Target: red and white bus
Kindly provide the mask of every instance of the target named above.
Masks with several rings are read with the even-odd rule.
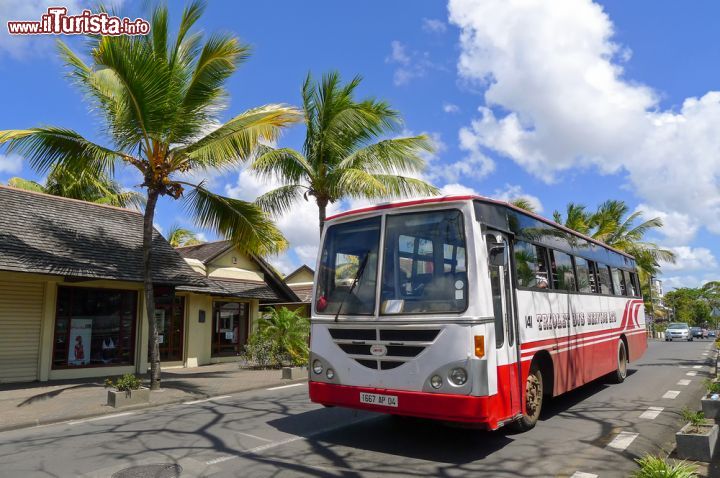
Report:
[[[522,431],[535,426],[545,398],[561,394],[606,375],[621,383],[626,378],[628,362],[636,360],[646,351],[645,318],[634,258],[539,216],[506,203],[475,196],[454,196],[390,203],[342,213],[328,219],[317,264],[311,322],[310,400],[322,404],[469,424],[492,429],[511,423]]]

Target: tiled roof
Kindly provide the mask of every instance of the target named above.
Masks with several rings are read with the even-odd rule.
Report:
[[[81,278],[138,281],[143,281],[142,233],[143,227],[143,215],[134,211],[0,186],[0,270],[58,275]],[[152,263],[154,283],[202,285],[203,280],[173,249],[158,232],[154,230]]]
[[[298,297],[300,301],[306,303],[310,303],[312,299],[312,293],[313,285],[311,284],[309,285],[290,285],[290,287],[295,293]]]
[[[191,246],[185,246],[176,248],[176,250],[183,258],[190,259],[195,259],[200,261],[206,263],[215,258],[232,247],[231,242],[227,240],[223,241],[210,242]]]
[[[280,297],[275,291],[264,282],[235,279],[226,279],[206,278],[207,287],[187,286],[181,286],[176,289],[179,291],[184,291],[201,293],[219,296],[223,296],[250,299],[259,299],[265,302],[283,302],[285,298]]]

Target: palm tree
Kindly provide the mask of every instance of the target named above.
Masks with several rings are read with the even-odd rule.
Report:
[[[328,205],[346,198],[386,198],[416,195],[435,195],[439,190],[421,180],[401,175],[421,171],[426,164],[420,153],[433,151],[432,143],[426,135],[390,138],[386,137],[401,127],[401,117],[385,102],[373,99],[355,101],[354,94],[361,81],[357,76],[344,86],[337,71],[323,76],[318,84],[308,74],[302,88],[302,97],[306,126],[306,135],[302,152],[287,148],[267,149],[252,164],[252,168],[260,177],[280,179],[284,185],[261,196],[257,201],[264,209],[276,214],[285,213],[298,199],[312,196],[318,208],[321,234],[324,224]]]
[[[124,191],[120,185],[105,174],[90,170],[76,171],[69,170],[61,165],[57,164],[51,168],[44,184],[18,177],[8,179],[8,185],[22,189],[91,202],[111,205],[119,207],[130,207],[140,210],[144,207],[144,196],[136,192],[130,191]]]
[[[534,213],[536,212],[536,208],[529,199],[521,197],[509,201],[509,204],[529,212]]]
[[[289,359],[296,365],[307,364],[309,351],[308,344],[308,337],[310,326],[308,319],[302,317],[285,307],[278,309],[270,309],[258,322],[257,338],[271,343],[273,359],[277,365],[282,365],[284,360]]]
[[[151,334],[151,389],[160,387],[160,370],[157,323],[155,318],[151,263],[153,220],[159,198],[181,199],[199,227],[213,228],[246,250],[261,254],[275,253],[286,246],[284,238],[263,210],[254,204],[217,195],[200,183],[189,182],[189,172],[233,168],[250,156],[260,141],[274,141],[283,127],[301,120],[300,111],[281,105],[268,105],[247,110],[222,124],[219,116],[228,95],[223,85],[249,55],[249,48],[232,35],[216,34],[204,40],[201,32],[189,33],[206,7],[202,1],[193,1],[184,10],[175,38],[169,38],[168,9],[161,5],[152,12],[150,35],[145,36],[107,36],[90,38],[89,65],[63,43],[58,43],[60,53],[68,67],[70,76],[81,88],[104,123],[107,145],[98,144],[67,128],[50,126],[19,130],[0,131],[0,144],[6,143],[8,151],[18,151],[41,174],[58,165],[77,175],[85,171],[112,177],[116,164],[134,166],[142,175],[146,198],[143,233],[144,300]]]
[[[167,234],[167,239],[170,245],[175,248],[179,247],[197,245],[203,243],[198,238],[196,233],[189,229],[180,227],[179,225],[172,225]]]
[[[573,203],[567,204],[565,220],[560,212],[555,211],[553,217],[556,222],[576,231],[589,236],[619,250],[629,253],[635,257],[642,284],[646,283],[650,276],[658,274],[660,261],[675,263],[675,255],[672,251],[661,248],[656,244],[642,240],[650,230],[663,227],[663,222],[659,217],[643,221],[643,213],[639,211],[629,214],[630,209],[624,201],[616,200],[608,200],[600,205],[595,212],[588,212],[585,206]]]

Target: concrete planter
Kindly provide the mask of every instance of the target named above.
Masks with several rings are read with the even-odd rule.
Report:
[[[702,411],[705,418],[710,419],[720,419],[720,400],[713,400],[707,397],[703,397],[701,400]]]
[[[114,407],[120,407],[132,405],[148,403],[150,398],[150,389],[143,387],[136,390],[125,391],[109,390],[107,398],[107,405]]]
[[[308,369],[305,367],[282,367],[282,379],[293,379],[291,380],[302,378],[308,378]]]
[[[680,431],[676,433],[676,451],[679,458],[683,459],[696,461],[711,462],[713,454],[718,437],[718,425],[713,425],[709,424],[701,425],[698,433],[690,433],[686,432],[693,426],[687,423]]]

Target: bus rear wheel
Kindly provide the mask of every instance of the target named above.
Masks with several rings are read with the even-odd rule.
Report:
[[[527,378],[526,383],[524,411],[521,417],[512,424],[513,429],[520,432],[528,431],[535,426],[539,418],[541,412],[544,392],[543,387],[543,376],[537,364],[533,363]]]
[[[627,376],[627,365],[628,361],[627,354],[627,349],[623,340],[618,340],[617,359],[617,367],[616,371],[612,375],[612,379],[614,383],[622,383]]]

